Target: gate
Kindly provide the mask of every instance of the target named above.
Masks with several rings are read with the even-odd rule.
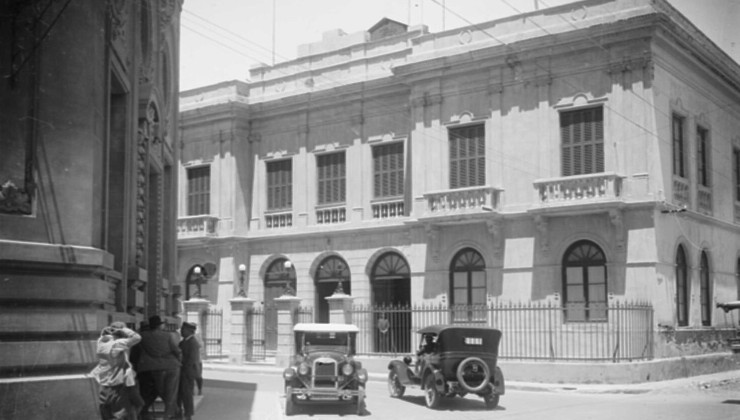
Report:
[[[205,349],[205,354],[207,358],[217,358],[222,356],[222,344],[223,322],[223,313],[221,309],[213,308],[204,312],[203,329],[203,338]]]

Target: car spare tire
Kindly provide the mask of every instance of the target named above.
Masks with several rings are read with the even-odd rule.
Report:
[[[468,357],[461,362],[458,366],[456,374],[459,383],[462,388],[471,393],[478,393],[484,390],[488,385],[490,381],[490,371],[487,364],[481,359],[477,357]]]

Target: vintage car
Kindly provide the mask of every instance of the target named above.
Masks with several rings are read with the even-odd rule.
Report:
[[[415,356],[406,356],[401,360],[394,360],[389,363],[388,388],[391,397],[398,398],[403,397],[406,387],[418,387],[424,391],[426,405],[430,408],[437,408],[442,397],[464,396],[468,394],[475,394],[482,397],[487,408],[492,409],[498,405],[500,396],[505,392],[504,376],[497,364],[498,347],[501,337],[501,331],[487,327],[444,325],[434,325],[419,330],[422,339],[420,349]]]
[[[365,413],[365,385],[368,378],[367,372],[358,361],[354,360],[356,336],[359,330],[356,326],[348,324],[333,324],[299,323],[294,326],[295,344],[295,352],[289,367],[284,370],[283,375],[285,382],[286,406],[286,415],[293,415],[300,404],[355,404],[358,416]]]

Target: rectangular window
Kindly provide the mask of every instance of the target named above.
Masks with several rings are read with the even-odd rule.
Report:
[[[453,189],[485,185],[486,180],[485,175],[485,134],[483,124],[454,128],[449,129],[450,176],[449,177],[450,189]]]
[[[736,202],[740,202],[740,149],[734,147],[733,152],[733,157],[734,179],[734,188],[735,198],[734,196]]]
[[[684,178],[686,177],[685,164],[684,124],[685,119],[678,115],[674,114],[672,118],[672,129],[673,175],[674,175]]]
[[[317,156],[318,188],[318,204],[344,203],[346,199],[346,161],[344,152],[333,153]]]
[[[404,192],[404,150],[403,143],[396,143],[381,145],[373,147],[373,170],[374,178],[373,193],[375,198],[381,198],[402,196]]]
[[[267,162],[267,210],[283,210],[292,208],[292,160],[288,159],[271,162]]]
[[[702,127],[697,127],[697,166],[698,184],[705,187],[710,187],[710,164],[709,160],[710,156],[709,138],[708,131]]]
[[[199,167],[187,169],[188,192],[187,209],[187,215],[191,216],[196,215],[208,215],[210,212],[210,166]]]
[[[572,111],[560,112],[561,144],[561,176],[569,176],[604,172],[604,154],[603,109],[599,107]]]

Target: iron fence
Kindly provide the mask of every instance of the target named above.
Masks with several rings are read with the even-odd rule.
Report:
[[[246,357],[248,361],[261,361],[270,357],[274,357],[277,349],[277,306],[274,304],[268,304],[263,306],[252,308],[246,315],[246,320],[245,324],[246,328]],[[297,307],[293,315],[293,323],[303,322],[308,323],[313,322],[313,308],[309,307]]]
[[[202,335],[205,348],[205,354],[207,358],[218,358],[223,356],[222,346],[223,322],[223,313],[221,309],[217,308],[211,308],[203,313],[203,328]]]
[[[530,360],[609,361],[611,362],[653,359],[653,307],[647,303],[632,303],[612,302],[609,306],[596,309],[598,316],[585,317],[592,321],[583,321],[584,308],[562,308],[559,303],[548,302],[544,303],[493,303],[485,305],[436,305],[382,306],[356,305],[353,309],[353,321],[360,329],[357,345],[358,355],[385,354],[395,355],[409,353],[418,346],[418,330],[428,325],[439,324],[472,325],[490,326],[501,330],[503,335],[499,348],[499,357],[503,359]],[[383,328],[383,318],[388,320],[388,328]]]

